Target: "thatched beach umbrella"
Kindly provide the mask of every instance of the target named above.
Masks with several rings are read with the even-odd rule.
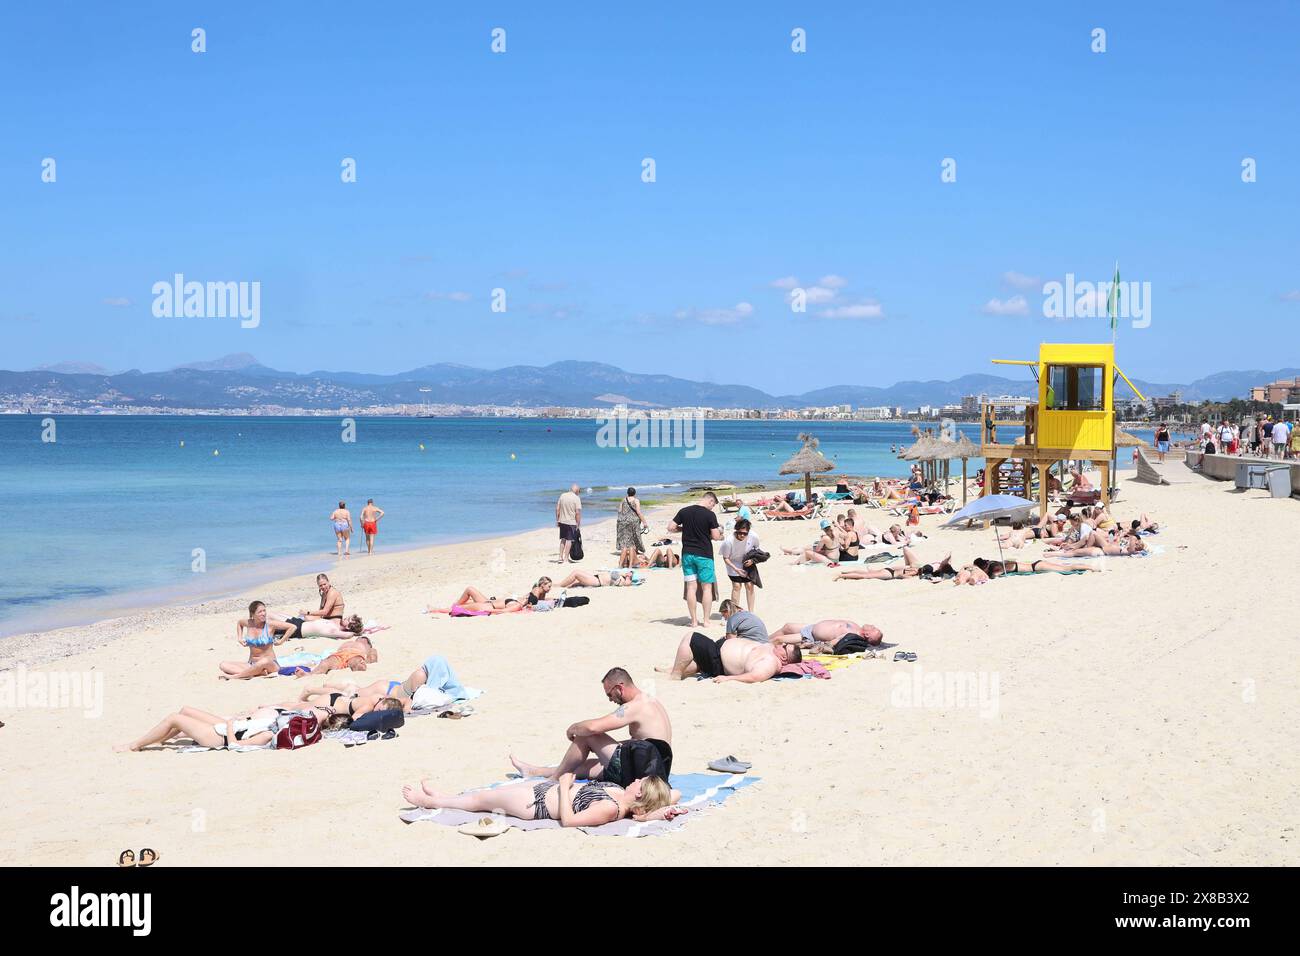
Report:
[[[953,453],[951,457],[962,459],[962,475],[963,507],[967,502],[967,462],[969,458],[979,457],[980,449],[965,434],[961,434],[958,441],[954,443]]]
[[[808,433],[802,433],[798,436],[803,445],[800,450],[780,468],[779,475],[803,474],[805,478],[806,501],[811,500],[811,474],[822,473],[836,470],[836,466],[822,455],[818,450],[819,440]]]
[[[1125,431],[1118,426],[1115,426],[1115,447],[1140,447],[1148,445],[1146,441]]]

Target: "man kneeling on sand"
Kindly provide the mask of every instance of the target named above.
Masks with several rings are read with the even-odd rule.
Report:
[[[761,642],[731,635],[715,641],[696,631],[680,642],[673,665],[669,670],[657,668],[657,672],[669,674],[670,679],[679,680],[698,675],[709,678],[718,683],[732,681],[755,683],[772,678],[786,665],[802,662],[800,647],[785,643]]]
[[[870,647],[878,646],[883,641],[883,632],[872,624],[861,625],[848,619],[827,619],[810,624],[787,623],[780,629],[772,633],[771,640],[778,643],[797,644],[815,654],[835,654],[834,648],[846,637],[858,637]]]
[[[510,756],[511,762],[523,776],[539,776],[554,780],[568,774],[627,787],[640,777],[655,776],[668,780],[672,765],[671,724],[662,703],[639,689],[625,669],[616,666],[603,677],[602,686],[607,698],[619,706],[611,715],[573,723],[565,732],[571,743],[559,765],[549,767],[529,764]],[[610,736],[610,732],[627,727],[631,739],[620,742]]]

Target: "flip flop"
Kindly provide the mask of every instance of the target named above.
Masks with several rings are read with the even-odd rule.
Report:
[[[895,652],[893,659],[894,662],[897,662],[901,660],[906,660],[906,652],[900,650]]]
[[[918,655],[914,652],[907,652],[904,658],[906,662],[914,662],[918,660]]]

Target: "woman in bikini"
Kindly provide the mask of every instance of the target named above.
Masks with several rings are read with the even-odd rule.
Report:
[[[1005,575],[1016,575],[1046,573],[1069,573],[1075,571],[1100,571],[1100,568],[1082,564],[1068,563],[1049,558],[1044,558],[1032,561],[1016,560],[1004,560],[1000,561],[978,558],[972,564],[985,573],[989,580]]]
[[[573,773],[561,775],[556,781],[526,782],[454,795],[432,790],[427,780],[418,785],[404,786],[402,796],[413,806],[434,809],[457,809],[473,812],[498,812],[522,820],[556,820],[564,827],[597,826],[630,817],[637,822],[672,819],[688,810],[675,805],[681,796],[661,777],[641,777],[626,788],[603,782],[589,782],[577,787]]]
[[[425,613],[446,613],[460,616],[461,612],[467,612],[478,615],[519,612],[529,610],[546,597],[553,585],[550,577],[541,577],[529,591],[524,599],[507,598],[499,599],[494,596],[488,596],[478,589],[471,586],[465,588],[459,597],[446,608],[427,607]]]
[[[293,676],[301,677],[307,674],[323,674],[333,670],[343,670],[362,671],[367,669],[367,664],[378,662],[379,654],[368,637],[362,636],[346,642],[325,658],[312,670],[305,672],[300,670]]]
[[[302,619],[313,620],[326,620],[341,623],[344,618],[345,602],[339,590],[332,586],[327,575],[323,573],[317,575],[316,581],[320,598],[320,606],[316,611],[300,610],[299,615]]]
[[[353,615],[344,621],[296,617],[288,619],[288,623],[295,625],[297,637],[316,638],[327,638],[347,640],[363,635],[365,630],[362,620],[358,615]]]
[[[237,640],[250,651],[247,661],[224,661],[219,664],[220,672],[219,679],[248,679],[276,674],[278,667],[274,648],[296,633],[294,624],[269,618],[265,604],[260,601],[252,601],[249,606],[249,618],[237,620]]]
[[[951,553],[947,554],[937,562],[921,565],[911,548],[904,547],[903,551],[904,565],[844,571],[838,572],[831,580],[898,580],[915,577],[936,579],[951,576],[955,573],[950,564]]]
[[[626,587],[642,583],[644,579],[634,570],[629,568],[594,572],[574,571],[563,581],[558,586],[563,589],[589,587]]]

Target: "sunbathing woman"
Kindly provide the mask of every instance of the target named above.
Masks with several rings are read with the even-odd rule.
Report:
[[[350,688],[327,684],[319,690],[304,690],[299,701],[315,708],[321,708],[328,714],[342,714],[354,720],[372,711],[397,710],[410,711],[410,698],[404,696],[388,696],[384,693],[363,693],[354,686]],[[390,682],[382,681],[367,687],[366,692],[378,688],[381,692]],[[394,681],[395,690],[400,692],[401,684]]]
[[[790,555],[799,555],[794,565],[815,564],[830,564],[838,562],[840,550],[839,542],[833,525],[828,521],[822,521],[821,536],[818,542],[810,548],[782,548],[783,553]]]
[[[226,718],[196,708],[185,706],[179,711],[169,715],[144,735],[133,742],[115,747],[117,752],[136,751],[180,737],[188,738],[200,746],[223,750],[234,744],[251,747],[266,746],[274,739],[271,729],[279,713],[275,707],[265,707]]]
[[[1101,568],[1083,564],[1068,563],[1049,558],[1044,558],[1033,561],[1013,560],[994,560],[978,558],[972,563],[975,567],[984,572],[990,580],[1005,575],[1051,573],[1068,573],[1076,571],[1101,571]]]
[[[654,548],[648,556],[643,554],[638,556],[637,566],[643,568],[651,567],[658,568],[676,568],[681,564],[681,558],[670,547]]]
[[[937,562],[921,565],[911,548],[903,547],[904,566],[900,567],[896,565],[879,568],[843,571],[838,572],[831,580],[896,580],[913,577],[936,578],[949,577],[956,573],[950,563],[951,553],[947,554]]]
[[[574,774],[561,775],[557,781],[527,782],[451,795],[432,790],[426,780],[418,786],[403,787],[403,797],[414,806],[435,809],[457,809],[473,812],[497,812],[522,820],[556,820],[566,827],[597,826],[630,817],[637,822],[672,819],[688,810],[674,805],[681,797],[660,777],[641,777],[626,788],[603,782],[590,782],[575,787]]]
[[[426,613],[446,613],[471,612],[477,615],[518,612],[530,608],[546,597],[552,586],[550,577],[542,577],[530,590],[524,600],[512,598],[499,599],[494,596],[488,596],[475,587],[466,587],[458,599],[452,602],[449,608],[426,607]]]
[[[616,569],[609,571],[586,572],[581,570],[572,572],[567,578],[558,585],[561,589],[588,587],[605,587],[609,586],[624,587],[642,584],[645,579],[633,569]]]
[[[1114,556],[1116,557],[1137,555],[1146,552],[1146,546],[1139,535],[1126,531],[1113,538],[1094,531],[1091,536],[1082,540],[1078,545],[1071,547],[1063,546],[1059,549],[1045,549],[1045,552],[1054,552],[1080,557]]]
[[[291,623],[268,618],[266,606],[262,601],[252,601],[249,606],[249,618],[237,621],[237,641],[249,649],[248,661],[224,661],[219,664],[220,672],[219,679],[248,679],[276,674],[278,669],[274,647],[295,634],[295,626]]]

